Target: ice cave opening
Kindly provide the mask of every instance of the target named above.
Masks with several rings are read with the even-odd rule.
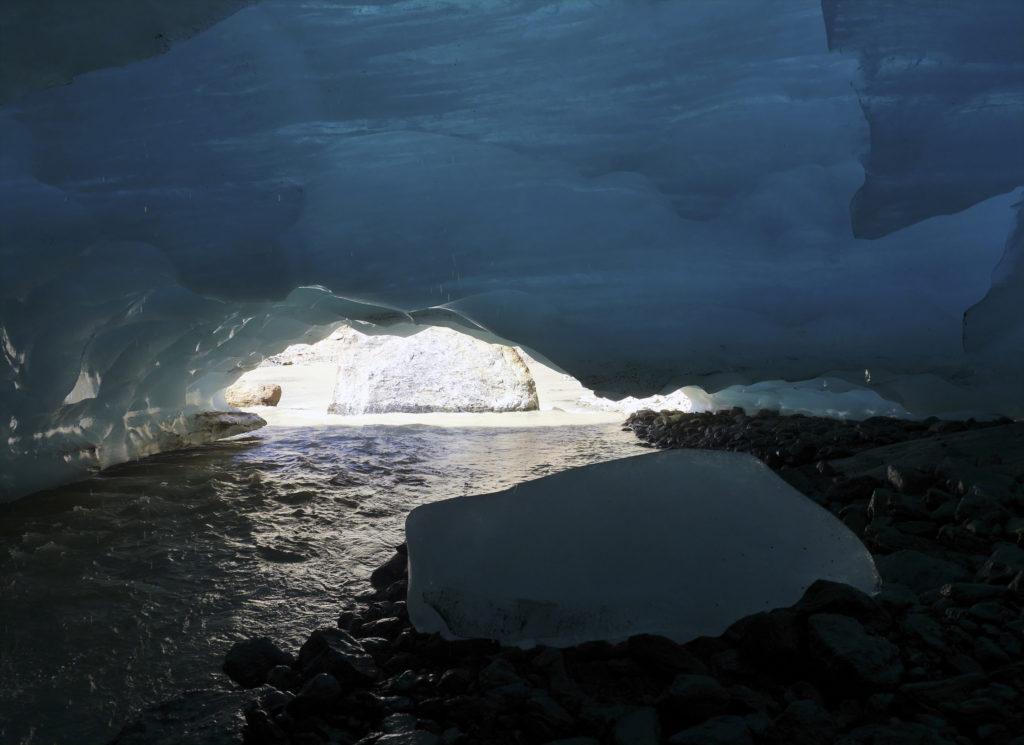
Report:
[[[763,381],[747,385],[732,385],[711,393],[697,386],[686,386],[649,396],[612,398],[600,395],[535,352],[471,326],[418,326],[404,322],[380,328],[363,322],[341,323],[317,342],[292,344],[243,374],[215,400],[258,415],[273,425],[350,425],[391,423],[478,426],[547,426],[619,421],[639,410],[706,412],[741,409],[751,415],[761,410],[858,420],[875,416],[909,418],[916,416],[897,402],[888,400],[867,385],[826,377],[803,381]]]
[[[478,0],[2,0],[0,25],[0,741],[59,742],[427,745],[913,743],[1010,745],[1023,729],[1024,463],[1024,3],[1019,0]]]

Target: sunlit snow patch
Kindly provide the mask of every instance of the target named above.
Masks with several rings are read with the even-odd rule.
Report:
[[[869,552],[843,524],[747,454],[675,449],[588,466],[528,482],[503,492],[452,499],[418,507],[410,513],[406,525],[410,567],[408,610],[414,626],[422,632],[438,632],[447,638],[488,638],[511,644],[564,646],[590,640],[623,638],[636,633],[658,633],[680,641],[723,632],[735,620],[753,613],[794,603],[814,580],[825,579],[847,583],[868,592],[875,591],[879,579]]]

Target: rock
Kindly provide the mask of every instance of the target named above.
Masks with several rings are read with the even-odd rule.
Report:
[[[795,668],[802,658],[799,619],[800,614],[792,609],[785,608],[772,611],[759,613],[740,620],[725,633],[728,638],[735,640],[746,658],[767,667],[771,667],[781,674],[787,674]]]
[[[1019,572],[1024,571],[1024,548],[1008,543],[998,543],[994,548],[991,554],[978,573],[979,577],[993,582],[1010,583]]]
[[[943,586],[940,590],[940,595],[959,605],[968,606],[979,602],[1006,597],[1008,589],[1000,586],[977,583],[951,583]]]
[[[274,689],[268,691],[259,697],[258,702],[259,707],[268,712],[273,713],[285,708],[291,701],[295,699],[295,695],[281,690]]]
[[[934,547],[934,543],[930,540],[905,532],[893,523],[892,519],[887,517],[878,517],[867,525],[864,531],[864,541],[875,553],[889,553],[904,550],[914,550],[924,552],[928,552]]]
[[[891,688],[898,683],[904,671],[898,648],[888,640],[868,632],[861,623],[851,617],[832,614],[817,614],[808,618],[808,654],[823,675],[822,683],[841,688],[862,686],[868,688]]]
[[[365,650],[373,656],[379,653],[383,653],[391,649],[392,640],[386,638],[374,636],[360,636],[359,640]]]
[[[775,707],[775,701],[767,691],[756,691],[746,686],[740,685],[732,685],[727,689],[730,696],[730,709],[736,713],[765,713]]]
[[[948,650],[948,646],[943,635],[942,626],[928,614],[923,612],[913,612],[907,614],[901,623],[902,630],[905,635],[922,643],[936,652],[944,652]]]
[[[379,698],[380,705],[385,712],[410,712],[417,708],[416,701],[406,696],[392,695],[384,695]]]
[[[397,581],[405,578],[407,574],[407,555],[404,549],[395,554],[384,564],[374,570],[371,574],[370,581],[372,586],[379,590],[384,588]]]
[[[938,542],[943,545],[962,553],[987,553],[990,547],[990,541],[978,536],[962,527],[955,525],[945,525],[938,532]]]
[[[913,590],[905,586],[894,583],[884,584],[874,598],[878,604],[890,614],[899,614],[921,603],[919,597]]]
[[[437,735],[425,730],[415,730],[410,732],[386,734],[375,740],[376,745],[439,745],[440,739]]]
[[[1002,495],[973,487],[959,500],[956,507],[955,520],[962,522],[991,513],[1000,513],[1005,515],[1004,506],[1008,500]]]
[[[375,637],[381,637],[387,639],[392,638],[398,634],[404,626],[404,622],[400,619],[396,617],[389,617],[375,620],[365,624],[361,627],[360,634]]]
[[[288,665],[276,665],[268,672],[266,683],[281,691],[291,689],[298,682],[298,677],[295,671]]]
[[[871,519],[882,516],[904,519],[919,519],[929,517],[929,512],[920,498],[882,488],[878,488],[873,492],[867,508],[868,515]]]
[[[494,659],[481,670],[478,677],[481,685],[487,687],[493,687],[510,684],[517,684],[522,683],[522,679],[513,666],[505,659],[499,657]]]
[[[245,711],[244,745],[289,745],[289,738],[286,732],[270,713],[257,706],[249,706]]]
[[[412,731],[416,729],[417,719],[414,715],[407,713],[397,713],[386,716],[380,725],[383,732],[387,734]]]
[[[697,723],[712,717],[726,713],[730,704],[730,693],[714,678],[704,675],[683,674],[676,676],[665,695],[663,703],[659,707],[669,725],[675,728]]]
[[[358,641],[346,632],[338,628],[324,627],[313,632],[300,649],[298,663],[305,676],[310,677],[319,673],[330,673],[340,681],[362,683],[375,679],[379,676],[379,672],[373,660]]]
[[[847,527],[857,535],[861,535],[870,521],[866,507],[858,504],[845,506],[839,513],[840,518]]]
[[[876,563],[880,574],[885,582],[892,582],[904,585],[919,593],[938,588],[945,584],[962,581],[968,578],[969,573],[958,564],[913,550],[901,550],[889,555],[878,557]]]
[[[350,415],[398,412],[450,412],[523,411],[536,410],[539,404],[534,381],[520,354],[511,347],[488,343],[444,327],[428,327],[410,336],[365,335],[344,326],[329,337],[339,348],[337,381],[329,411],[336,414]]]
[[[792,608],[798,612],[809,615],[821,613],[839,614],[855,618],[870,628],[883,629],[891,623],[891,618],[876,600],[861,590],[846,584],[824,580],[818,580],[809,587],[802,597]]]
[[[260,637],[235,643],[228,652],[223,663],[223,671],[234,681],[247,689],[262,685],[268,681],[268,675],[275,666],[289,666],[293,660],[292,656],[279,648],[273,641],[266,637]]]
[[[647,634],[640,634],[630,637],[627,641],[628,650],[637,661],[654,668],[670,672],[682,672],[707,673],[707,668],[702,662],[682,646],[662,636]]]
[[[771,723],[767,740],[775,745],[817,745],[834,742],[837,730],[835,722],[831,716],[816,700],[804,699],[793,702]]]
[[[533,733],[542,737],[548,737],[571,732],[575,723],[573,717],[547,692],[538,690],[530,693],[523,707],[522,717],[527,728]]]
[[[445,730],[442,734],[440,740],[441,745],[460,745],[468,742],[465,733],[457,727],[452,727]]]
[[[971,698],[984,688],[988,681],[987,677],[980,673],[970,673],[954,677],[901,685],[899,691],[902,695],[934,708],[947,710],[955,708],[962,702]]]
[[[472,682],[472,675],[468,670],[460,668],[453,668],[445,671],[441,676],[438,682],[438,688],[441,692],[448,693],[461,693],[467,690]]]
[[[411,670],[407,670],[388,681],[387,688],[392,692],[405,694],[421,686],[424,681],[424,677]]]
[[[972,654],[973,657],[985,666],[990,667],[997,667],[1005,665],[1011,662],[1011,658],[1002,648],[989,638],[984,636],[980,636],[975,639]]]
[[[748,723],[744,718],[737,716],[721,716],[709,720],[699,725],[681,731],[671,736],[667,742],[671,745],[753,745],[754,740]]]
[[[862,726],[854,729],[837,740],[835,745],[954,745],[953,741],[937,733],[933,729],[921,724],[906,722],[897,721],[886,724]]]
[[[1008,589],[1013,593],[1017,595],[1024,595],[1024,570],[1017,573],[1007,586]]]
[[[294,716],[301,716],[326,709],[341,696],[343,690],[338,680],[332,675],[328,673],[319,673],[309,680],[302,688],[299,693],[288,705],[288,712]]]
[[[660,741],[660,727],[656,710],[650,707],[640,707],[628,712],[616,719],[613,729],[612,740],[616,745],[657,745]]]
[[[886,478],[893,487],[901,492],[915,494],[921,493],[934,481],[934,477],[918,469],[898,464],[889,464],[886,471]]]
[[[282,390],[281,385],[249,382],[239,382],[226,389],[224,394],[227,404],[238,408],[257,406],[277,406],[282,396]]]

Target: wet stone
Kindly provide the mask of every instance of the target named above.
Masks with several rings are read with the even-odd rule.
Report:
[[[809,652],[823,674],[823,682],[829,685],[842,686],[862,686],[869,689],[893,687],[898,683],[904,672],[898,648],[886,639],[868,632],[861,623],[850,617],[831,614],[818,614],[808,618]]]
[[[340,680],[352,680],[361,683],[375,678],[380,674],[373,660],[357,640],[341,629],[325,627],[314,632],[300,649],[298,663],[304,675],[308,677],[322,672],[331,674]]]
[[[234,643],[225,657],[223,670],[230,678],[240,685],[247,688],[257,687],[267,682],[269,673],[278,665],[290,665],[293,660],[292,656],[282,650],[269,638],[260,637]]]
[[[667,742],[671,745],[753,745],[754,741],[750,727],[744,718],[737,716],[722,716],[711,719],[699,725],[681,731],[671,736]]]

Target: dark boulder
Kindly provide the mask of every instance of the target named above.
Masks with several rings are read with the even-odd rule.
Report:
[[[807,590],[793,608],[801,613],[809,615],[824,613],[836,614],[853,617],[868,627],[876,630],[886,628],[891,625],[892,619],[883,607],[873,598],[862,591],[849,585],[825,580],[816,580]]]
[[[834,742],[837,731],[836,723],[830,714],[814,699],[802,699],[791,703],[772,723],[766,739],[773,745],[817,745]]]
[[[356,639],[341,629],[325,627],[313,632],[300,649],[298,663],[305,677],[311,677],[321,673],[329,673],[342,682],[364,683],[375,679],[379,676],[379,672],[372,658]]]
[[[612,741],[616,745],[657,745],[661,742],[660,733],[660,726],[656,711],[649,707],[639,707],[631,710],[618,717],[614,723]]]
[[[405,579],[407,572],[407,563],[408,559],[404,543],[395,554],[384,564],[377,568],[371,573],[370,582],[375,589],[382,590],[399,580]]]
[[[627,649],[632,657],[643,664],[652,666],[666,672],[682,672],[703,673],[707,672],[706,665],[682,646],[664,637],[656,635],[643,634],[630,637],[627,642]]]
[[[273,668],[280,665],[291,665],[293,657],[279,648],[273,641],[266,637],[260,637],[236,642],[228,651],[223,664],[223,670],[233,681],[246,688],[254,688],[267,682],[268,675]]]
[[[298,674],[288,665],[277,665],[269,671],[266,683],[281,691],[289,690],[298,683]]]
[[[673,730],[698,723],[712,717],[728,713],[731,701],[729,692],[716,679],[705,675],[683,674],[677,676],[671,684],[658,708],[664,722]]]
[[[669,738],[667,742],[671,745],[753,745],[754,740],[750,727],[744,718],[737,716],[722,716],[711,719],[699,725],[680,731]]]
[[[335,677],[327,673],[318,673],[303,686],[298,695],[288,703],[288,712],[293,716],[299,717],[326,710],[341,697],[343,690],[341,685]]]
[[[808,652],[822,684],[834,688],[848,688],[855,690],[890,688],[899,683],[904,671],[898,648],[886,639],[871,633],[858,621],[851,617],[833,614],[816,614],[808,619]]]
[[[889,555],[876,558],[876,565],[884,581],[902,584],[919,593],[939,588],[946,584],[968,580],[969,573],[959,564],[913,550],[901,550]]]
[[[780,676],[787,676],[797,671],[802,658],[801,647],[800,614],[792,609],[781,609],[772,611],[759,613],[740,620],[726,631],[725,637],[737,644],[744,658],[764,667],[770,668]]]
[[[889,483],[900,492],[915,494],[923,493],[935,480],[934,476],[918,469],[899,464],[890,464],[886,471],[886,477]]]

